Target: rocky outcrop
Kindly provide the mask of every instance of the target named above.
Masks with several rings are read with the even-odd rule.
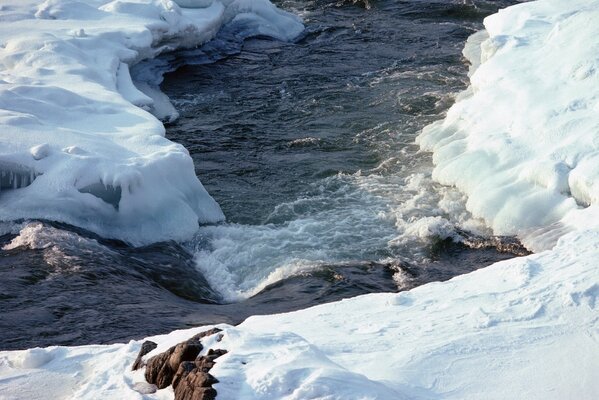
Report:
[[[170,348],[166,351],[149,359],[146,364],[145,379],[151,385],[155,385],[159,390],[172,385],[175,395],[175,400],[215,400],[217,391],[211,386],[219,381],[209,373],[217,358],[228,352],[221,349],[214,350],[210,349],[205,356],[198,356],[202,349],[201,339],[215,334],[219,334],[216,340],[220,342],[222,338],[221,329],[214,328],[194,336],[188,340]],[[147,354],[157,346],[152,342],[145,342],[134,364],[133,369],[137,369],[143,366],[142,357]]]
[[[144,356],[153,350],[157,347],[157,344],[151,341],[145,341],[142,345],[137,357],[132,367],[132,370],[136,370],[139,369],[145,365],[143,361],[143,356]]]
[[[172,384],[173,378],[178,369],[180,364],[185,361],[194,361],[203,348],[201,342],[194,337],[185,342],[182,342],[162,353],[149,359],[146,365],[145,377],[147,382],[156,385],[160,390]]]

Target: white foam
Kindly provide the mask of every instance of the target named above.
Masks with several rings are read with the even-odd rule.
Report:
[[[316,269],[328,264],[343,264],[366,260],[406,259],[423,262],[431,245],[447,238],[462,240],[456,232],[457,228],[483,233],[485,228],[464,209],[465,198],[454,189],[441,187],[433,183],[429,175],[417,173],[406,176],[398,174],[357,173],[353,174],[339,174],[315,183],[305,196],[291,202],[279,204],[271,214],[264,225],[225,224],[202,227],[189,246],[195,257],[196,264],[211,286],[228,301],[238,301],[256,294],[270,284],[290,276]]]

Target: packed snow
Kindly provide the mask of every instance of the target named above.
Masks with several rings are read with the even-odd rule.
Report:
[[[145,1],[67,0],[6,0],[0,7],[0,220],[43,219],[65,222],[94,232],[104,237],[120,239],[136,245],[157,241],[189,239],[202,223],[214,223],[224,218],[219,206],[205,190],[195,174],[193,162],[185,148],[166,139],[164,126],[158,118],[170,120],[177,116],[167,97],[155,85],[162,77],[136,82],[130,69],[140,62],[176,49],[197,46],[213,38],[222,26],[236,24],[245,36],[268,35],[281,40],[291,40],[304,29],[297,17],[278,9],[266,0],[191,1],[149,0]]]
[[[526,399],[599,399],[599,274],[596,261],[599,257],[599,229],[596,216],[599,182],[594,151],[599,126],[597,72],[599,0],[541,0],[512,7],[486,19],[487,39],[482,33],[471,39],[464,53],[473,58],[472,85],[449,111],[446,119],[426,129],[420,138],[421,146],[434,151],[436,178],[447,184],[454,184],[469,195],[468,207],[474,214],[485,218],[498,233],[518,234],[538,248],[549,248],[537,254],[505,261],[443,283],[432,283],[400,294],[372,294],[286,314],[252,317],[237,327],[221,325],[225,336],[220,343],[209,338],[205,347],[228,349],[210,372],[221,382],[215,385],[219,399]],[[129,371],[142,341],[107,346],[55,347],[0,353],[0,398],[172,399],[172,388],[144,395],[135,390],[143,380],[143,371]],[[151,338],[160,345],[146,359],[209,327],[201,327]]]
[[[443,184],[456,186],[468,196],[467,208],[476,216],[484,218],[497,234],[519,235],[531,249],[540,250],[551,248],[560,236],[571,230],[594,228],[599,214],[598,200],[599,164],[597,145],[599,126],[599,85],[598,34],[599,2],[590,0],[554,1],[543,0],[507,8],[485,20],[486,33],[477,34],[468,42],[464,54],[472,63],[470,87],[450,110],[446,118],[426,128],[418,141],[424,149],[433,151],[435,167],[433,177]]]

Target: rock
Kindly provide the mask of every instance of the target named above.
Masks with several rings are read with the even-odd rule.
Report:
[[[219,357],[227,353],[227,350],[218,349],[216,350],[210,349],[207,354],[207,355],[199,357],[195,360],[195,365],[197,369],[203,372],[208,372],[215,364],[214,360]]]
[[[174,373],[170,367],[169,362],[168,363],[171,354],[170,350],[151,358],[147,361],[146,365],[145,378],[148,383],[155,384],[159,389],[163,389],[171,384]]]
[[[196,369],[188,374],[178,385],[175,389],[175,400],[212,400],[216,399],[216,390],[210,386],[219,381],[211,375]]]
[[[158,389],[162,389],[172,384],[175,395],[175,400],[212,400],[216,398],[216,390],[211,386],[219,381],[208,373],[215,363],[215,359],[228,352],[221,349],[214,350],[210,349],[206,355],[197,357],[203,348],[200,339],[221,332],[217,327],[213,329],[199,333],[190,339],[170,348],[166,351],[149,359],[146,364],[145,377],[148,383],[156,385]],[[142,354],[145,342],[138,358],[142,358],[147,352]],[[221,333],[216,341],[222,339]],[[152,347],[148,352],[156,348]]]
[[[144,356],[153,350],[157,347],[157,344],[151,341],[145,341],[142,345],[137,357],[132,367],[132,370],[136,370],[144,366],[143,357]]]
[[[173,351],[169,359],[169,363],[171,368],[175,373],[178,369],[180,364],[184,361],[194,361],[200,352],[203,348],[200,342],[193,340],[193,338],[188,341],[181,343],[175,346]]]
[[[160,390],[171,384],[175,374],[178,370],[181,363],[185,361],[194,361],[203,348],[200,342],[192,337],[190,340],[180,343],[164,352],[148,360],[145,373],[146,380],[150,383],[156,384]]]
[[[142,394],[152,394],[156,392],[157,391],[157,387],[156,385],[145,382],[139,382],[135,383],[132,389]]]
[[[172,383],[173,389],[176,389],[181,380],[185,378],[189,373],[195,369],[196,369],[196,364],[193,362],[189,361],[185,361],[180,364],[178,369],[173,378]]]

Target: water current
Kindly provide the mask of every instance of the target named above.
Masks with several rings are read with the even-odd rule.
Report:
[[[256,37],[245,41],[241,49],[219,39],[194,52],[183,52],[164,59],[182,66],[165,77],[162,87],[182,116],[167,127],[167,136],[190,150],[200,179],[228,216],[226,223],[204,227],[187,243],[160,243],[139,249],[50,221],[30,221],[2,226],[0,241],[0,349],[9,349],[56,344],[67,345],[121,341],[190,326],[221,322],[238,323],[249,315],[288,311],[366,293],[403,290],[431,281],[446,280],[524,251],[508,238],[495,238],[465,210],[465,200],[459,192],[433,183],[431,155],[420,152],[413,139],[425,125],[442,117],[458,92],[467,86],[467,67],[460,53],[467,37],[481,28],[483,17],[515,1],[431,0],[349,2],[292,0],[276,4],[304,17],[306,32],[292,44]]]

